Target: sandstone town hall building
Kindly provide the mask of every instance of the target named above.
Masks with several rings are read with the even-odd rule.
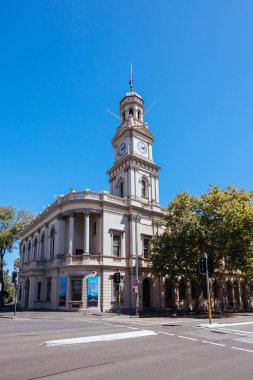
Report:
[[[130,92],[126,93],[120,103],[120,123],[112,139],[113,155],[113,166],[106,172],[109,176],[109,191],[95,192],[89,190],[77,191],[71,190],[68,194],[60,196],[28,225],[22,233],[20,247],[20,284],[19,301],[22,309],[47,309],[70,310],[85,309],[104,311],[109,311],[115,309],[117,293],[113,278],[114,272],[120,272],[121,282],[121,310],[127,312],[135,311],[136,305],[136,276],[139,283],[139,308],[164,308],[163,279],[151,275],[148,269],[147,255],[151,238],[154,234],[163,232],[163,210],[159,202],[159,168],[153,158],[153,147],[154,137],[144,120],[145,111],[143,98],[135,92],[130,81]]]

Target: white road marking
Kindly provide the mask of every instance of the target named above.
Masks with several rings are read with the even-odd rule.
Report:
[[[164,332],[157,332],[160,334],[169,335],[169,336],[173,336],[176,334]]]
[[[113,326],[118,327],[125,328],[127,326],[119,325],[114,324]]]
[[[212,328],[220,328],[234,326],[246,325],[250,325],[253,324],[253,322],[240,322],[235,323],[228,323],[224,324],[220,323],[210,323],[212,324],[208,323],[200,324],[199,327]]]
[[[153,331],[143,330],[141,331],[127,332],[123,333],[113,334],[103,335],[93,336],[74,338],[68,339],[64,339],[48,341],[47,341],[41,344],[43,345],[50,346],[62,346],[69,345],[86,343],[101,342],[118,340],[125,339],[143,337],[147,336],[158,335]]]
[[[226,346],[223,344],[217,343],[206,341],[201,341],[202,343],[209,344],[217,346],[221,346],[224,347]]]
[[[220,324],[218,325],[223,327],[224,326],[231,326],[244,325],[253,324],[253,322],[240,322],[240,323],[238,322],[236,323],[230,323],[224,324]]]
[[[220,328],[217,330],[215,331],[226,331],[230,332],[241,333],[246,334],[253,335],[253,332],[249,332],[242,330],[231,329],[225,328]]]
[[[192,338],[183,336],[178,336],[178,338],[181,338],[194,341],[198,341],[197,340],[196,338]]]
[[[253,353],[253,351],[252,350],[244,349],[236,347],[230,347],[233,349],[242,351],[249,352]]]
[[[127,327],[128,329],[137,330],[139,329],[135,327]]]
[[[113,324],[107,323],[103,323],[104,325],[113,326]]]

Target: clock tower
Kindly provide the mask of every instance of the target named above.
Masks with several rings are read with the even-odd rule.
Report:
[[[132,79],[130,81],[130,92],[126,93],[120,103],[120,115],[121,123],[117,129],[112,141],[114,152],[114,163],[111,169],[107,172],[110,177],[110,194],[129,199],[129,205],[134,204],[138,205],[152,202],[159,205],[158,176],[159,167],[153,162],[152,145],[154,141],[154,135],[148,130],[148,124],[144,122],[144,103],[142,97],[133,90]]]

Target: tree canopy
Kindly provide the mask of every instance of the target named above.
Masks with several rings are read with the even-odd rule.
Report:
[[[225,272],[240,270],[245,279],[252,279],[253,269],[253,218],[252,191],[248,192],[243,189],[238,190],[229,185],[224,191],[215,186],[210,186],[208,192],[200,197],[193,196],[185,192],[178,195],[169,205],[165,216],[166,230],[163,235],[153,237],[153,247],[150,254],[151,267],[153,271],[174,280],[180,278],[202,280],[198,270],[199,259],[205,252],[212,255],[215,269],[215,276],[219,277]]]
[[[13,207],[9,206],[0,206],[0,282],[2,285],[2,289],[0,293],[0,306],[3,305],[4,284],[3,269],[5,262],[5,257],[6,253],[10,253],[14,248],[15,243],[19,238],[21,232],[27,223],[31,221],[32,217],[26,210],[22,210],[18,211]]]

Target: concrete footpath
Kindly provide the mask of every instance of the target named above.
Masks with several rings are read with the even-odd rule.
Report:
[[[183,319],[192,320],[199,320],[200,322],[208,319],[207,314],[202,315],[193,313],[189,315],[168,313],[158,313],[140,314],[139,316],[124,314],[119,315],[115,313],[105,313],[95,310],[69,311],[45,310],[35,311],[31,310],[17,311],[14,317],[14,307],[11,305],[0,309],[0,318],[15,319],[21,319],[25,318],[34,319],[44,319],[42,318],[51,319],[79,319],[83,316],[100,317],[116,317],[122,319],[132,319],[136,318],[145,320],[150,319],[154,319],[158,320],[160,319],[179,320]],[[216,315],[214,313],[211,318],[217,322],[220,320],[242,316],[243,317],[253,317],[253,312],[243,312],[239,313],[227,313]]]

